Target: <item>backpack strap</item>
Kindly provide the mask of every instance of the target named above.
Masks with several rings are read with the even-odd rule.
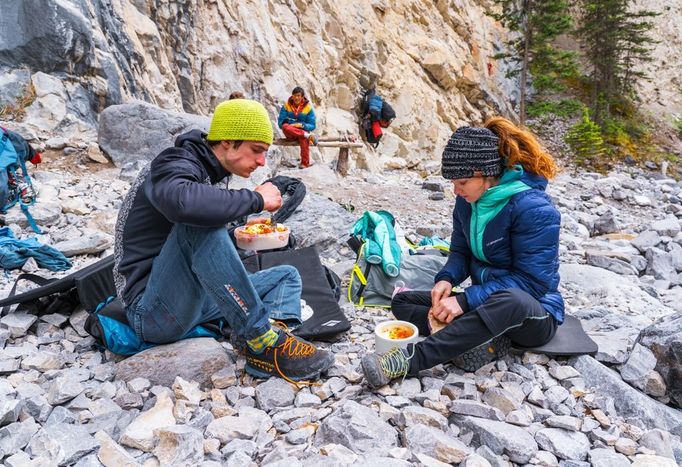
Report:
[[[357,252],[357,257],[356,262],[350,274],[350,278],[348,286],[348,301],[356,306],[361,307],[364,305],[364,298],[363,294],[368,282],[367,282],[372,266],[372,264],[366,261],[364,272],[357,263],[362,256],[364,251],[365,243],[362,243]],[[357,304],[353,297],[352,290],[354,279],[355,277],[360,283],[357,290],[354,295],[357,300]],[[349,245],[352,242],[348,241]]]
[[[10,299],[16,295],[16,291],[19,281],[23,280],[27,280],[39,286],[43,286],[56,280],[57,279],[51,278],[47,278],[33,274],[29,273],[25,273],[18,276],[14,283],[12,288],[9,294],[3,301]],[[0,310],[0,317],[6,315],[9,311],[13,303],[9,303]]]

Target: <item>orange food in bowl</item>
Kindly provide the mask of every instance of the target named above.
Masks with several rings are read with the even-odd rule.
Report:
[[[257,223],[246,225],[242,230],[242,232],[247,234],[254,235],[272,234],[276,231],[269,223]],[[276,232],[285,232],[287,229],[284,225],[277,225]]]
[[[399,325],[392,325],[394,326],[389,326],[382,330],[381,331],[382,337],[392,340],[399,340],[408,338],[412,337],[413,333],[412,329],[408,327]]]
[[[290,231],[288,227],[281,224],[277,224],[276,231],[270,224],[268,219],[268,223],[264,222],[250,223],[244,226],[237,227],[234,232],[236,242],[238,247],[245,250],[264,250],[282,248],[288,244]],[[265,221],[265,219],[257,219],[260,221]]]

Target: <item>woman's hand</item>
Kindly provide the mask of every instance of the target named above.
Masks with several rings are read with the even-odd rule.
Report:
[[[431,293],[432,305],[434,308],[438,306],[441,300],[447,297],[451,294],[453,288],[451,283],[445,280],[441,280],[436,283],[432,289]]]
[[[464,314],[455,296],[451,296],[440,300],[440,301],[438,306],[434,306],[430,311],[433,317],[439,321],[445,323],[451,323],[453,319],[454,319]]]

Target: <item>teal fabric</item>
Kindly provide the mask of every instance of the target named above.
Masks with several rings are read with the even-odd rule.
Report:
[[[381,264],[382,269],[387,276],[392,277],[396,277],[400,274],[401,251],[396,239],[396,235],[393,226],[395,221],[393,215],[386,211],[381,210],[377,211],[365,211],[364,215],[355,223],[350,234],[362,237],[365,242],[364,252],[366,261],[373,264]]]
[[[33,237],[22,240],[15,238],[12,230],[8,227],[4,227],[0,229],[0,267],[4,269],[14,269],[21,268],[30,257],[34,258],[39,267],[48,269],[52,271],[62,271],[68,269],[72,266],[70,261],[58,250],[50,246],[39,243],[37,238]]]
[[[478,260],[488,262],[483,251],[483,234],[487,225],[507,204],[512,196],[518,193],[531,189],[531,188],[520,180],[523,175],[523,169],[520,165],[516,165],[513,169],[507,170],[503,173],[498,185],[487,190],[476,202],[471,204],[472,212],[470,227],[471,249],[473,254]]]
[[[130,356],[155,346],[157,344],[141,341],[130,326],[115,319],[102,315],[97,316],[102,329],[103,339],[102,345],[115,354]],[[218,335],[200,325],[195,327],[186,335],[182,339],[201,337],[212,337],[217,339]]]
[[[448,248],[450,247],[450,241],[442,239],[438,236],[432,236],[430,237],[423,237],[419,242],[418,246],[438,246]]]

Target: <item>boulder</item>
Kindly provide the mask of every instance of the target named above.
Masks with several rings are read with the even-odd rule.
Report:
[[[198,382],[201,387],[211,387],[211,375],[232,363],[224,348],[214,338],[196,338],[182,340],[171,344],[154,347],[127,358],[116,365],[116,378],[127,382],[138,377],[146,378],[154,385],[172,386],[177,375],[185,380]]]
[[[13,18],[15,21],[3,21],[3,27],[0,31],[0,62],[8,63],[17,68],[24,66],[34,70],[40,70],[44,72],[62,71],[81,75],[92,66],[96,59],[93,35],[87,7],[81,2],[67,2],[36,0],[2,0],[2,15],[6,18]]]
[[[682,412],[658,402],[633,388],[623,381],[618,373],[601,364],[593,358],[588,356],[580,356],[571,360],[570,364],[578,370],[585,381],[586,388],[594,388],[598,394],[608,394],[613,398],[613,402],[618,414],[623,417],[631,417],[640,421],[648,428],[660,428],[678,436],[682,434]]]
[[[635,316],[641,315],[641,310],[647,309],[646,325],[650,324],[655,318],[670,314],[671,310],[660,302],[645,292],[632,280],[626,277],[604,269],[586,265],[574,264],[561,264],[560,269],[562,287],[575,289],[580,295],[585,297],[590,303],[598,303],[602,306],[609,309],[612,313]]]
[[[109,106],[100,115],[98,142],[100,147],[109,157],[116,166],[120,167],[136,160],[150,161],[166,148],[173,146],[175,138],[179,135],[193,129],[207,131],[210,124],[210,119],[204,116],[168,111],[144,102],[138,101],[125,104]]]
[[[307,193],[301,205],[285,223],[289,226],[300,247],[316,245],[321,256],[327,258],[333,258],[338,260],[343,252],[339,250],[339,245],[344,245],[351,227],[356,220],[355,216],[344,209],[337,203],[317,194]],[[355,256],[346,248],[347,259]]]
[[[672,403],[682,408],[682,312],[678,312],[662,318],[655,323],[641,331],[638,338],[638,342],[652,351],[657,361],[655,369],[662,375],[668,388],[668,394]]]
[[[398,445],[398,434],[395,428],[384,421],[371,409],[350,400],[348,400],[333,413],[322,421],[316,433],[315,446],[323,446],[330,443],[340,444],[359,454],[385,455],[393,448]]]

